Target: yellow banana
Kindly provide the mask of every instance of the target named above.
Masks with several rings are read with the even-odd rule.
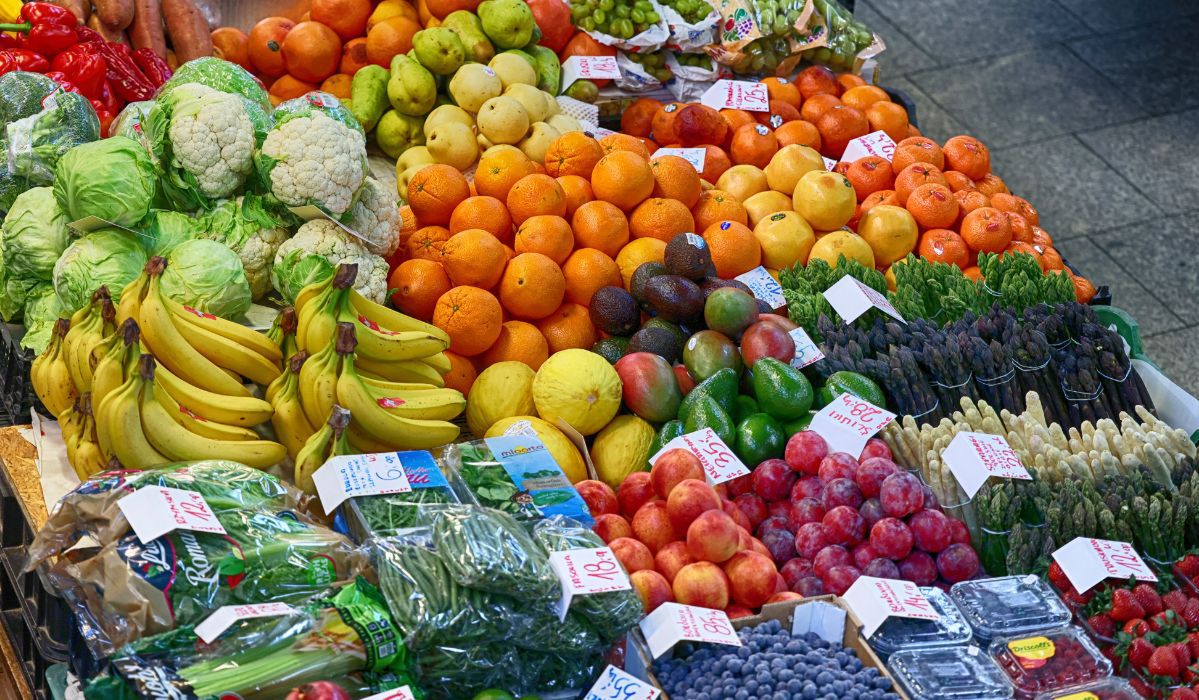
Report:
[[[293,306],[297,313],[311,300],[330,287],[333,281],[332,276],[324,280],[305,286],[297,295]]]
[[[443,375],[435,369],[421,361],[414,360],[391,362],[381,362],[364,357],[357,357],[356,365],[360,372],[364,374],[364,379],[370,376],[384,381],[412,383],[423,383],[441,387],[445,385]]]
[[[289,306],[282,309],[274,321],[270,330],[266,333],[266,337],[279,348],[284,363],[299,350],[296,338],[298,320],[295,308]]]
[[[435,385],[429,383],[407,382],[394,382],[373,378],[364,377],[362,372],[356,361],[356,370],[359,376],[372,390],[376,389],[387,392],[400,392],[430,390],[440,388]]]
[[[427,357],[421,358],[421,362],[431,367],[443,375],[451,371],[452,367],[452,363],[446,354],[442,352]]]
[[[179,332],[162,300],[159,288],[160,275],[165,266],[165,260],[155,256],[146,267],[149,277],[147,293],[141,304],[139,319],[143,340],[154,356],[161,359],[170,372],[193,385],[211,392],[234,396],[250,396],[249,392],[240,381],[232,377],[189,344]]]
[[[66,447],[68,461],[73,463],[73,455],[79,439],[81,435],[83,418],[80,406],[80,400],[78,396],[74,403],[63,412],[58,419],[61,434]]]
[[[70,320],[60,318],[55,325],[49,345],[43,354],[45,358],[34,378],[34,389],[39,399],[56,419],[73,404],[78,393],[71,379],[70,372],[65,360],[64,351],[64,340],[70,328]]]
[[[311,476],[332,457],[342,455],[355,453],[348,441],[346,433],[350,420],[350,413],[345,408],[334,405],[329,418],[320,429],[307,440],[295,458],[294,473],[294,483],[301,489],[308,493],[315,493],[315,486]]]
[[[448,347],[450,337],[442,330],[431,324],[416,319],[384,306],[364,297],[355,290],[351,289],[349,296],[350,305],[355,313],[374,322],[379,326],[391,331],[406,331],[427,333],[438,338]]]
[[[163,302],[175,320],[184,322],[223,337],[256,353],[273,364],[279,363],[283,357],[280,348],[264,334],[237,323],[186,306],[164,296]]]
[[[276,364],[257,352],[239,343],[205,328],[189,323],[176,314],[172,314],[171,319],[180,335],[203,356],[219,367],[233,371],[261,385],[267,385],[279,375],[280,371]]]
[[[72,382],[77,390],[81,392],[90,391],[91,378],[89,372],[85,371],[85,364],[83,358],[85,353],[80,347],[85,346],[89,349],[97,341],[98,329],[102,326],[99,304],[94,301],[84,307],[88,312],[80,316],[78,322],[73,322],[71,327],[64,339],[65,360]]]
[[[460,415],[465,408],[466,400],[460,392],[446,388],[442,389],[434,388],[404,392],[391,392],[369,385],[365,386],[377,405],[391,414],[409,418],[433,420],[451,420]]]
[[[297,329],[297,340],[300,347],[312,353],[318,352],[326,346],[334,342],[339,309],[344,303],[346,290],[333,288],[312,300],[301,313]]]
[[[434,335],[421,331],[395,331],[383,328],[370,319],[343,307],[337,316],[340,322],[353,324],[356,332],[357,346],[356,350],[359,355],[383,362],[388,362],[420,359],[443,352],[449,345]]]
[[[97,443],[93,440],[80,440],[75,452],[75,459],[71,463],[76,473],[82,481],[107,469],[107,463]]]
[[[280,375],[267,386],[264,392],[264,397],[266,401],[273,404],[274,398],[278,392],[288,381],[288,375],[295,373],[298,375],[299,370],[307,359],[308,355],[307,351],[298,351],[296,354],[286,360],[283,370]],[[298,356],[298,360],[293,361]]]
[[[253,396],[227,396],[202,389],[186,382],[160,364],[155,371],[155,382],[180,404],[185,405],[194,412],[209,421],[248,428],[265,422],[270,419],[273,412],[270,403]]]
[[[170,394],[156,384],[153,388],[154,399],[163,405],[170,417],[177,423],[184,428],[195,434],[218,440],[238,441],[243,440],[258,440],[261,436],[248,429],[209,421],[173,399]]]
[[[147,290],[148,277],[144,269],[142,273],[132,281],[121,291],[117,308],[116,322],[119,326],[129,319],[138,319],[141,302]]]
[[[271,421],[277,437],[285,446],[289,456],[295,459],[299,451],[315,431],[303,410],[298,391],[299,371],[306,358],[306,351],[301,351],[292,358],[289,370],[282,375],[272,398],[273,413]]]
[[[457,438],[460,432],[459,427],[446,421],[414,419],[393,415],[379,405],[355,371],[353,355],[342,355],[343,370],[337,381],[337,402],[350,410],[354,422],[365,436],[395,449],[427,449],[451,442]]]
[[[134,366],[141,352],[140,345],[140,330],[135,320],[127,318],[120,330],[121,340],[112,346],[105,355],[97,364],[93,377],[91,403],[97,407],[105,396],[123,383]]]
[[[119,389],[105,398],[101,404],[96,424],[98,440],[103,456],[115,456],[125,469],[145,469],[172,461],[151,444],[143,427],[142,406],[147,390],[152,384],[154,360],[150,355],[142,355],[139,359],[139,366]]]
[[[356,452],[367,454],[374,453],[382,453],[396,451],[396,447],[388,443],[381,441],[366,433],[356,421],[352,419],[351,424],[347,431],[348,440]]]
[[[327,344],[323,350],[312,355],[303,364],[298,375],[298,389],[301,403],[309,423],[314,426],[319,426],[327,420],[335,400],[336,384],[340,362],[333,344]]]

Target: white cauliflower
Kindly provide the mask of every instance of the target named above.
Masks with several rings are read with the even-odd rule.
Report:
[[[364,296],[378,303],[383,303],[387,292],[388,265],[386,260],[369,252],[364,245],[333,222],[325,219],[315,219],[302,225],[294,236],[281,244],[275,254],[271,277],[274,287],[291,301],[304,286],[330,276],[341,263],[358,263],[358,272],[353,287]]]
[[[340,215],[351,208],[368,172],[364,135],[317,110],[309,116],[297,117],[278,125],[267,135],[261,150],[269,176],[270,191],[286,205],[295,207],[311,204],[320,206],[333,215]]]
[[[386,257],[392,256],[399,244],[401,223],[395,188],[386,187],[376,179],[367,176],[359,201],[351,209],[348,225],[361,236],[366,247],[373,253]]]
[[[253,167],[253,154],[256,143],[255,126],[247,111],[245,98],[215,90],[196,82],[180,86],[170,94],[166,108],[171,112],[168,133],[171,149],[171,164],[193,177],[200,194],[211,199],[228,197],[240,189]]]
[[[281,245],[288,240],[288,231],[282,228],[263,228],[249,238],[237,252],[242,263],[254,299],[258,300],[271,290],[271,270],[274,257]]]
[[[286,221],[276,216],[265,207],[263,198],[255,195],[248,195],[223,202],[207,215],[205,231],[201,236],[221,241],[237,253],[242,263],[254,300],[259,300],[272,289],[271,268],[277,249],[290,235]]]

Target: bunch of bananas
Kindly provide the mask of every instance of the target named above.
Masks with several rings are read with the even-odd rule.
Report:
[[[107,463],[99,447],[96,423],[92,411],[90,394],[84,394],[76,398],[73,405],[60,415],[60,425],[68,459],[80,480],[84,481],[89,477],[106,469]]]
[[[92,296],[90,301],[69,319],[60,319],[56,324],[51,341],[45,352],[34,360],[31,367],[31,380],[36,394],[48,410],[57,418],[73,406],[80,394],[91,392],[93,371],[109,342],[114,342],[116,310],[106,287],[101,287]]]
[[[349,443],[347,432],[351,419],[350,411],[334,404],[329,418],[322,427],[305,442],[295,459],[295,482],[298,487],[309,493],[315,492],[315,487],[312,475],[330,459],[336,456],[355,454],[360,453]]]

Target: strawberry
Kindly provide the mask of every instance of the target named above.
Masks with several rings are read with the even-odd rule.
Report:
[[[1114,620],[1107,613],[1098,613],[1087,618],[1088,623],[1095,634],[1100,637],[1110,639],[1115,635],[1116,627]]]
[[[1188,636],[1186,643],[1191,652],[1192,658],[1199,659],[1199,632],[1191,632]]]
[[[1192,598],[1188,602],[1181,614],[1182,619],[1185,625],[1188,630],[1199,630],[1199,599]]]
[[[1161,612],[1164,608],[1161,596],[1157,592],[1153,585],[1146,583],[1142,583],[1136,585],[1132,590],[1133,595],[1137,601],[1144,609],[1147,615],[1153,615]]]
[[[1072,589],[1060,595],[1062,599],[1071,609],[1075,609],[1083,607],[1090,603],[1094,596],[1094,592],[1080,593]]]
[[[1189,599],[1185,594],[1177,590],[1171,590],[1162,597],[1162,601],[1166,608],[1174,611],[1179,614],[1183,612]]]
[[[1124,624],[1122,631],[1134,637],[1142,637],[1152,631],[1153,631],[1145,620],[1139,619],[1130,620]]]
[[[1180,668],[1185,669],[1190,665],[1191,659],[1191,654],[1190,650],[1186,644],[1182,642],[1177,642],[1169,645],[1169,647],[1173,650],[1179,661]]]
[[[1182,667],[1179,663],[1179,658],[1174,649],[1168,645],[1155,649],[1151,655],[1147,666],[1148,674],[1156,676],[1164,676],[1171,679],[1179,678]]]
[[[1172,691],[1167,700],[1199,700],[1199,695],[1193,690],[1189,688],[1179,688]]]
[[[1170,625],[1178,626],[1182,626],[1182,619],[1178,614],[1171,610],[1164,610],[1147,619],[1147,623],[1152,630],[1156,631]]]
[[[1137,618],[1141,618],[1145,616],[1145,611],[1130,591],[1126,589],[1118,589],[1113,592],[1112,599],[1112,605],[1110,614],[1113,619],[1119,622],[1125,622]]]
[[[1199,555],[1195,554],[1187,554],[1175,564],[1182,574],[1188,578],[1199,576]],[[1051,571],[1052,574],[1052,566]]]
[[[1155,649],[1154,645],[1143,638],[1136,638],[1128,645],[1127,656],[1129,662],[1134,668],[1143,669],[1147,666]]]
[[[1062,592],[1068,592],[1073,590],[1073,586],[1061,567],[1055,560],[1050,565],[1048,571],[1048,580]]]

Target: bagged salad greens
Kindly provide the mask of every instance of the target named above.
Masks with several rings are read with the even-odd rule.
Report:
[[[531,601],[553,601],[559,598],[560,590],[559,580],[550,567],[548,557],[518,522],[508,515],[493,509],[468,506],[444,506],[425,509],[421,514],[432,522],[433,541],[452,578],[461,585]]]
[[[407,451],[399,453],[399,459],[412,490],[406,493],[355,497],[350,499],[343,508],[350,533],[360,542],[371,536],[393,535],[418,527],[418,513],[421,506],[457,504],[459,500],[432,455],[426,451]]]

